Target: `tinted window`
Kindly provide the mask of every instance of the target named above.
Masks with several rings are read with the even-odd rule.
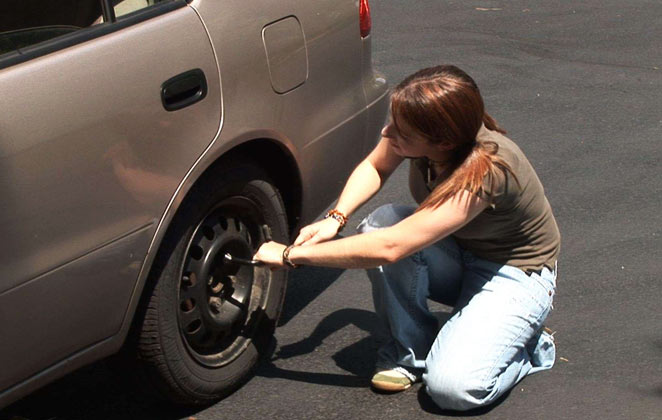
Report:
[[[137,11],[157,4],[164,3],[172,1],[173,0],[116,0],[112,3],[116,3],[114,7],[116,17],[120,17],[125,16]]]
[[[18,52],[27,47],[103,22],[101,4],[100,0],[0,0],[0,55],[10,52]]]

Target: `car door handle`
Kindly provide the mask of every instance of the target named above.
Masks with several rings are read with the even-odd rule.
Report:
[[[164,108],[168,111],[175,111],[191,105],[204,99],[207,93],[207,84],[204,72],[200,69],[194,69],[175,76],[164,82],[161,87],[161,97]]]

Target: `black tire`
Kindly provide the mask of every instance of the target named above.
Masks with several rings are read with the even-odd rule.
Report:
[[[222,256],[227,251],[238,257],[251,258],[253,253],[267,238],[268,229],[274,241],[286,242],[288,237],[287,220],[282,199],[264,172],[248,162],[236,161],[216,171],[201,185],[194,189],[178,212],[168,231],[151,272],[129,342],[137,358],[142,379],[173,403],[191,405],[207,404],[225,396],[249,379],[260,356],[268,350],[285,295],[286,271],[272,271],[265,267],[240,266],[224,262]]]

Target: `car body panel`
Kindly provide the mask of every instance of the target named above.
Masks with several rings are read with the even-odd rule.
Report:
[[[0,104],[1,125],[0,186],[4,204],[0,209],[0,236],[11,240],[3,242],[0,254],[0,291],[5,291],[113,240],[147,223],[155,223],[186,173],[218,132],[220,112],[220,92],[216,66],[208,40],[196,14],[187,7],[90,42],[4,70],[0,75],[4,99]],[[165,112],[160,99],[161,82],[194,67],[203,69],[212,88],[203,101],[176,112]],[[48,91],[44,89],[44,80],[49,80]],[[200,48],[188,48],[192,41]],[[164,26],[170,35],[164,39]]]
[[[0,72],[3,100],[0,104],[0,192],[4,200],[0,213],[0,305],[5,309],[18,305],[26,308],[21,315],[41,326],[40,320],[49,320],[46,342],[41,329],[24,329],[22,334],[13,327],[3,330],[3,339],[11,340],[15,349],[23,349],[41,341],[40,351],[21,353],[20,363],[35,372],[72,353],[119,332],[140,267],[134,267],[131,275],[108,275],[109,253],[116,256],[116,271],[139,259],[144,260],[150,241],[127,234],[149,225],[152,236],[157,223],[184,176],[217,134],[220,122],[220,86],[217,67],[211,45],[197,14],[187,6],[161,16],[76,46],[11,67]],[[209,91],[205,99],[185,109],[169,113],[163,108],[160,95],[162,82],[192,68],[201,68],[206,74]],[[3,373],[0,388],[25,377],[26,369],[16,370],[17,358],[0,357],[0,369]],[[77,267],[81,258],[86,261],[97,255],[99,268],[107,271],[97,275]],[[112,250],[121,242],[127,254],[117,254]],[[61,273],[78,272],[64,283]],[[99,311],[101,300],[114,304]],[[53,285],[61,284],[57,294],[52,295]],[[53,341],[58,334],[63,342]],[[72,329],[83,322],[85,327]]]
[[[381,130],[384,125],[389,106],[388,85],[385,76],[373,67],[372,58],[372,44],[369,36],[363,39],[362,68],[362,86],[366,99],[366,103],[367,121],[363,155],[366,155],[374,148],[380,137]]]
[[[2,332],[3,342],[13,344],[0,346],[0,360],[2,364],[2,374],[0,378],[0,389],[7,389],[16,382],[52,364],[54,360],[61,360],[82,348],[98,342],[114,334],[121,324],[132,287],[142,265],[146,250],[154,232],[154,226],[150,224],[125,237],[0,295],[0,319],[5,320],[15,318],[14,314],[21,314],[21,323],[3,323]],[[75,298],[64,292],[69,290],[75,291]]]
[[[311,162],[324,156],[324,165],[333,168],[333,173],[349,173],[363,156],[365,129],[367,123],[366,100],[362,85],[362,47],[358,26],[358,5],[355,1],[271,2],[267,8],[259,2],[248,2],[241,0],[226,0],[221,14],[215,3],[207,0],[195,0],[190,4],[197,9],[208,28],[222,70],[223,96],[226,112],[220,143],[225,144],[251,130],[274,129],[293,146],[292,152],[300,167],[304,197],[302,220],[312,219],[329,204],[328,197],[337,195],[344,181],[343,177],[330,176],[327,168],[319,168]],[[268,66],[264,55],[245,53],[263,49],[261,38],[244,34],[261,33],[265,26],[288,16],[295,16],[302,26],[309,61],[308,77],[305,83],[283,95],[268,95],[272,89]],[[215,30],[212,28],[229,28],[239,21],[242,25],[242,31]],[[329,150],[345,152],[324,153]],[[249,72],[234,69],[250,69]]]

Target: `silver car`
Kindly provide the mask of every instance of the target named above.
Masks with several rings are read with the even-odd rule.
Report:
[[[261,0],[61,0],[6,0],[0,6],[0,407],[73,370],[119,351],[130,373],[146,379],[152,388],[177,403],[205,403],[220,398],[244,382],[271,339],[285,293],[286,273],[234,262],[223,256],[249,259],[260,244],[269,238],[287,243],[298,226],[315,218],[337,195],[347,175],[376,142],[387,108],[386,82],[372,67],[368,0],[265,1]]]

